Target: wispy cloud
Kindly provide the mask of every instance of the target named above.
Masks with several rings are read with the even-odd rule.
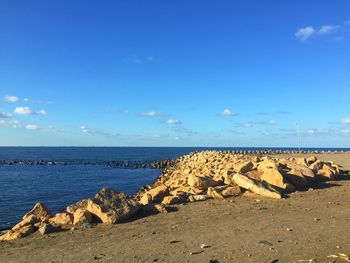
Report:
[[[234,112],[229,109],[225,109],[219,114],[222,116],[236,116],[239,114],[235,112]]]
[[[284,115],[288,115],[291,113],[287,111],[277,111],[278,114]]]
[[[300,28],[295,34],[295,35],[298,39],[302,41],[306,41],[308,39],[313,35],[315,34],[316,30],[311,26],[305,26],[307,27]]]
[[[84,125],[81,125],[79,128],[82,133],[90,135],[102,136],[103,137],[112,138],[119,137],[119,134],[115,133],[111,133],[103,131],[98,129],[90,128]]]
[[[21,127],[21,126],[20,122],[16,120],[6,119],[0,119],[0,125],[5,126],[11,127],[13,128],[17,128]]]
[[[350,125],[350,117],[349,118],[345,118],[340,122],[345,125]]]
[[[129,110],[127,109],[122,109],[118,111],[120,112],[119,113],[126,115],[129,114]]]
[[[43,128],[41,126],[34,124],[26,124],[25,127],[25,129],[30,130],[40,130]]]
[[[155,111],[150,111],[146,112],[141,112],[137,114],[138,116],[145,117],[151,117],[162,116],[163,114],[159,112]]]
[[[35,111],[28,107],[16,107],[14,111],[15,114],[20,115],[47,115],[47,112],[45,110],[41,109],[42,110],[37,110]]]
[[[256,121],[255,123],[259,125],[269,125],[274,126],[272,125],[276,125],[279,123],[275,120],[271,119],[270,120],[264,121]]]
[[[330,34],[335,32],[341,27],[338,25],[324,25],[318,30],[318,34],[323,35]]]
[[[193,131],[190,129],[180,126],[173,126],[172,131],[176,133],[181,134],[185,136],[192,136],[198,133],[194,131]]]
[[[12,116],[12,114],[7,112],[0,112],[0,119],[11,118]]]
[[[30,123],[28,123],[24,125],[24,128],[31,131],[37,131],[54,132],[63,132],[64,130],[65,129],[58,128],[51,125],[47,126],[43,126],[36,124]]]
[[[346,23],[345,21],[343,25],[322,25],[321,27],[317,28],[316,28],[312,26],[308,26],[298,29],[295,33],[295,37],[301,41],[304,42],[311,38],[316,36],[323,37],[328,35],[332,35],[339,32]],[[335,36],[334,40],[342,38],[341,36]]]
[[[125,60],[129,63],[134,64],[145,64],[152,63],[157,61],[157,59],[156,57],[151,55],[147,56],[143,56],[131,55]]]
[[[172,125],[178,125],[183,123],[179,120],[175,119],[169,119],[165,121],[164,122],[164,123]]]
[[[7,102],[11,102],[12,103],[20,101],[18,100],[20,99],[16,96],[6,95],[5,97],[4,95],[4,100]]]
[[[254,127],[254,123],[252,122],[247,122],[243,123],[235,123],[235,126],[239,128],[250,128]]]

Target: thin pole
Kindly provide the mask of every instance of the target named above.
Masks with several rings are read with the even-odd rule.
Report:
[[[300,144],[300,132],[298,123],[296,123],[296,127],[297,135],[298,148],[299,152],[301,151]]]

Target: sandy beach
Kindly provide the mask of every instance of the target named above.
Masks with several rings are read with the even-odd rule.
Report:
[[[347,262],[339,258],[326,259],[329,255],[350,254],[350,209],[348,205],[350,182],[346,177],[337,181],[322,183],[308,191],[291,193],[288,198],[280,200],[265,199],[258,196],[229,198],[224,201],[212,200],[173,206],[169,213],[141,217],[126,223],[111,225],[100,224],[91,228],[79,229],[42,236],[38,233],[18,240],[0,243],[0,262],[211,262],[260,262]],[[344,166],[345,169],[350,169],[350,153],[342,154],[324,154],[316,156],[322,160],[332,160]]]

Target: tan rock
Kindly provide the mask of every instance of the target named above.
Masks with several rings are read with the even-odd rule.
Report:
[[[49,211],[45,205],[41,203],[36,203],[32,210],[31,210],[24,215],[23,218],[24,219],[25,219],[30,216],[33,215],[35,216],[42,221],[46,221],[50,216],[50,212]]]
[[[73,213],[74,220],[73,224],[76,225],[78,225],[86,223],[91,223],[92,221],[92,214],[88,211],[84,209],[78,209]]]
[[[225,189],[221,192],[221,194],[223,197],[227,197],[238,196],[242,194],[242,192],[241,188],[237,185],[233,186],[230,186]]]
[[[74,212],[78,209],[85,209],[87,205],[87,199],[82,199],[84,200],[81,200],[77,202],[76,203],[69,206],[67,206],[66,210],[71,213],[74,214]]]
[[[322,168],[323,169],[318,170],[317,173],[318,178],[320,178],[324,180],[335,180],[337,176],[337,174],[336,170],[332,169],[332,167],[331,167],[326,164],[324,164]]]
[[[14,230],[14,231],[19,229],[23,227],[24,226],[29,225],[33,225],[41,221],[33,214],[28,216],[27,217],[17,224],[11,229]]]
[[[47,223],[42,223],[39,228],[38,231],[41,235],[52,234],[50,233],[58,232],[62,230],[60,226],[55,225]]]
[[[270,161],[266,161],[264,162],[259,164],[258,168],[262,173],[261,179],[269,184],[277,187],[286,192],[290,192],[294,191],[295,187],[288,182],[283,176],[278,169],[278,165]]]
[[[322,169],[323,165],[323,162],[322,162],[318,160],[317,161],[309,165],[309,168],[315,172],[316,172],[317,174],[318,170]]]
[[[152,203],[152,198],[151,194],[147,193],[144,193],[144,194],[140,200],[140,204],[144,205],[148,205],[148,204]]]
[[[233,177],[234,182],[240,187],[260,195],[266,197],[277,199],[282,199],[281,194],[277,191],[270,188],[265,183],[265,185],[259,182],[244,175],[238,174],[234,174]]]
[[[190,195],[188,198],[190,202],[203,201],[207,200],[208,198],[208,196],[206,195]]]
[[[247,161],[249,162],[245,162],[239,163],[236,165],[236,169],[235,169],[237,173],[244,174],[252,170],[254,166],[253,162],[251,161]]]
[[[166,208],[164,204],[147,204],[149,205],[142,206],[141,209],[142,210],[149,213],[167,213],[167,212]]]
[[[161,202],[165,195],[166,196],[168,193],[168,187],[164,185],[160,185],[146,192],[143,196],[140,202],[144,205],[148,204],[152,202]]]
[[[113,189],[103,188],[96,194],[94,199],[87,199],[87,205],[86,210],[87,210],[96,216],[104,223],[108,223],[112,224],[114,223],[118,223],[127,219],[134,215],[138,210],[140,206],[139,203],[134,200],[123,193],[113,191]]]
[[[165,196],[162,201],[162,204],[167,205],[172,205],[178,203],[180,201],[179,198],[180,197],[174,196]]]
[[[308,165],[310,165],[316,162],[317,161],[317,157],[313,156],[314,157],[310,157],[306,159],[307,166]]]
[[[187,183],[189,183],[187,184],[193,188],[196,188],[202,190],[206,190],[210,187],[213,187],[218,185],[219,183],[211,178],[207,176],[196,176],[192,174],[190,175],[189,175]]]
[[[73,214],[72,214],[68,212],[63,212],[61,213],[57,213],[54,218],[49,221],[51,221],[56,224],[59,225],[69,225],[73,224],[74,220]]]
[[[0,241],[8,241],[13,240],[27,236],[35,231],[33,225],[29,224],[27,225],[25,225],[20,228],[18,228],[15,230],[10,230],[7,232],[2,236],[0,236]]]
[[[218,192],[212,187],[209,187],[207,191],[208,196],[210,196],[215,199],[218,200],[225,200],[225,198]]]

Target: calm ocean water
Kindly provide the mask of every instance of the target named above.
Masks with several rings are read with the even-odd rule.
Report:
[[[54,213],[79,200],[92,196],[100,189],[104,187],[110,187],[128,194],[133,194],[143,185],[152,183],[159,174],[161,170],[149,169],[133,169],[109,167],[105,165],[29,165],[18,164],[14,165],[0,165],[0,229],[8,228],[20,220],[24,213],[31,209],[36,202],[43,202]],[[164,147],[0,147],[0,160],[49,160],[66,161],[79,160],[91,162],[113,160],[120,161],[124,160],[135,161],[148,161],[175,158],[196,150],[202,150],[208,148],[186,148]],[[209,148],[218,150],[253,149],[263,149],[261,148]]]

